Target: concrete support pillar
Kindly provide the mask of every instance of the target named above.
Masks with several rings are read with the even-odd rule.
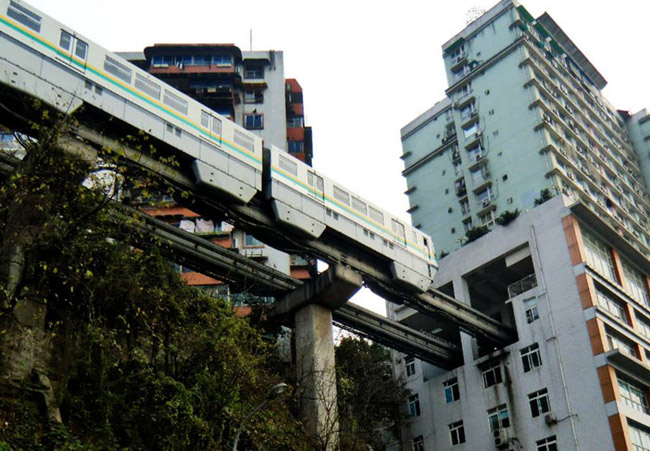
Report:
[[[277,316],[294,315],[296,352],[301,416],[307,432],[315,441],[314,447],[330,451],[339,450],[339,439],[335,364],[332,325],[332,311],[346,303],[352,295],[358,291],[363,284],[360,274],[340,265],[336,265],[275,302],[272,315]]]
[[[324,450],[338,450],[338,423],[336,377],[332,325],[332,310],[317,304],[311,304],[299,309],[295,314],[295,330],[296,354],[299,388],[301,416],[306,430]]]

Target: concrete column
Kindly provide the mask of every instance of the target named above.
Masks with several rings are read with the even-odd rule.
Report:
[[[353,294],[359,290],[362,284],[361,275],[341,265],[335,265],[328,270],[275,302],[271,316],[285,316],[293,313],[295,321],[295,341],[301,416],[307,432],[316,442],[313,446],[331,451],[339,450],[339,439],[335,364],[332,328],[332,311],[345,304]]]
[[[327,450],[339,450],[338,441],[339,436],[337,405],[336,377],[332,325],[332,313],[330,309],[316,304],[311,304],[299,309],[295,314],[295,328],[296,354],[299,388],[301,416],[308,434]]]

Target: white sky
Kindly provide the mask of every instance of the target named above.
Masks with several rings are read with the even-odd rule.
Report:
[[[102,0],[27,0],[31,4],[95,42],[112,51],[139,51],[155,43],[234,43],[243,50],[250,50],[250,29],[253,29],[253,50],[280,50],[284,52],[285,78],[296,78],[303,88],[307,124],[313,127],[314,167],[376,204],[407,219],[408,202],[404,192],[406,185],[402,177],[400,129],[443,97],[447,86],[440,46],[465,26],[468,10],[473,6],[490,9],[498,0],[407,0],[388,2],[361,0],[315,2],[292,0],[183,0]],[[650,105],[649,61],[647,49],[650,0],[523,0],[523,4],[534,17],[547,11],[609,82],[604,94],[616,108],[635,112]]]

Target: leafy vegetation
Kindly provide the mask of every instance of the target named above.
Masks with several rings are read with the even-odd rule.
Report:
[[[505,226],[511,222],[518,217],[520,212],[517,208],[513,211],[507,210],[505,211],[495,219],[495,221],[498,225]]]
[[[549,200],[554,196],[548,188],[545,188],[540,191],[540,195],[539,197],[535,199],[534,204],[536,206],[540,205]]]
[[[477,226],[472,228],[471,228],[467,231],[465,235],[467,239],[464,244],[466,244],[474,241],[478,239],[486,234],[490,231],[488,227],[486,226]]]

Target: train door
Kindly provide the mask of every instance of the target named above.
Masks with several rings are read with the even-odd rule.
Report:
[[[313,172],[308,171],[307,176],[308,184],[312,187],[311,191],[313,195],[319,199],[320,201],[324,201],[324,181],[322,177]]]
[[[221,120],[202,110],[201,113],[201,125],[210,131],[210,136],[221,145],[222,129],[222,124]]]
[[[402,244],[406,246],[405,226],[395,219],[391,219],[391,227],[394,234],[398,237],[398,241]]]
[[[59,45],[65,55],[64,61],[76,69],[85,72],[86,68],[89,47],[86,42],[76,37],[77,36],[64,30],[61,30]]]

